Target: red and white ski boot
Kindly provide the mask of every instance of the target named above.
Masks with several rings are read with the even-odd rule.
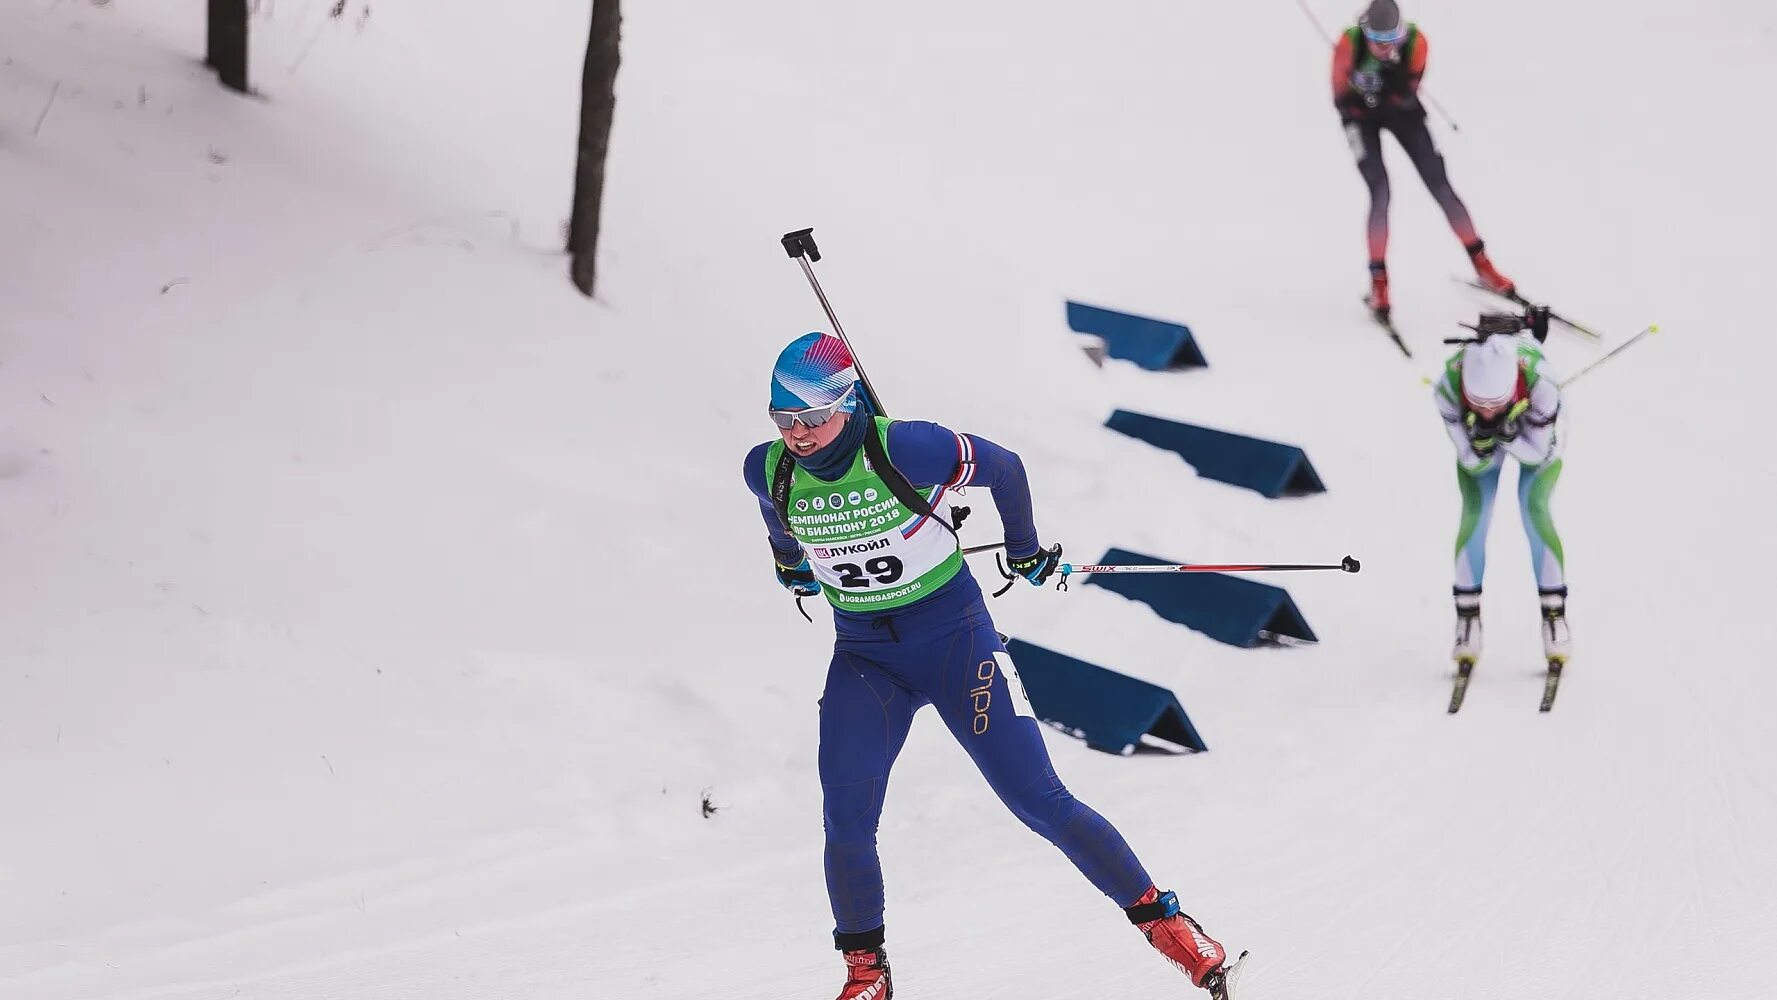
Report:
[[[1227,957],[1224,947],[1206,935],[1196,921],[1180,911],[1176,894],[1170,891],[1162,892],[1151,886],[1126,912],[1130,920],[1144,935],[1152,946],[1173,965],[1188,975],[1193,984],[1211,990],[1212,997],[1226,997],[1223,963]]]
[[[874,931],[858,933],[835,933],[836,946],[842,951],[848,972],[846,982],[836,1000],[889,1000],[893,997],[891,974],[883,944],[884,932],[881,927]]]
[[[1486,254],[1484,243],[1478,240],[1467,248],[1479,281],[1491,291],[1506,298],[1516,298],[1515,284],[1495,267]]]
[[[1389,282],[1385,265],[1373,262],[1370,266],[1371,278],[1371,291],[1364,301],[1366,305],[1379,320],[1387,321],[1390,317],[1391,307],[1389,292]]]

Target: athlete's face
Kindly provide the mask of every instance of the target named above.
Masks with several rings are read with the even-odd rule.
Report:
[[[1380,61],[1390,63],[1399,62],[1401,49],[1401,43],[1387,43],[1367,40],[1368,48],[1371,55]]]
[[[792,453],[799,456],[812,454],[836,439],[845,426],[850,414],[839,412],[830,419],[815,428],[806,427],[798,421],[787,429],[780,428],[780,433]]]

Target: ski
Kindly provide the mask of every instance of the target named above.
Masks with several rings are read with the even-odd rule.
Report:
[[[1459,660],[1456,676],[1448,709],[1448,714],[1455,714],[1461,708],[1475,663],[1473,658]]]
[[[1550,712],[1555,700],[1563,670],[1565,661],[1557,658],[1549,658],[1546,678],[1539,712],[1546,713]]]
[[[1233,964],[1218,970],[1205,977],[1203,987],[1209,991],[1213,1000],[1239,1000],[1238,986],[1249,952],[1243,951]]]
[[[1514,288],[1511,294],[1502,293],[1474,279],[1453,276],[1453,280],[1472,288],[1527,308],[1534,304]],[[1604,339],[1601,334],[1590,328],[1565,317],[1551,310],[1549,314],[1550,319],[1587,338],[1597,341]]]
[[[1377,323],[1388,335],[1405,356],[1409,359],[1413,357],[1412,352],[1403,340],[1390,315],[1384,312],[1369,308],[1367,297],[1364,304],[1373,321]]]

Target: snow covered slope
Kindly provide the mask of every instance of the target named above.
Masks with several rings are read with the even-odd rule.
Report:
[[[1323,644],[1310,650],[1230,651],[1099,590],[1018,591],[994,607],[1002,629],[1178,690],[1213,752],[1113,760],[1052,734],[1059,769],[1224,941],[1263,956],[1248,982],[1253,998],[1764,997],[1777,902],[1777,783],[1765,703],[1777,690],[1758,626],[1772,599],[1771,473],[1758,418],[1772,351],[1761,327],[1777,207],[1761,97],[1777,86],[1777,14],[1744,0],[1698,4],[1682,17],[1646,1],[1414,5],[1437,47],[1429,83],[1464,126],[1438,135],[1495,259],[1528,289],[1622,337],[1655,320],[1667,331],[1575,387],[1569,467],[1555,501],[1570,560],[1576,657],[1555,713],[1539,717],[1534,609],[1523,544],[1509,509],[1495,524],[1486,657],[1460,717],[1446,717],[1449,548],[1457,510],[1448,450],[1422,381],[1474,302],[1446,278],[1464,259],[1403,161],[1395,169],[1396,310],[1420,358],[1406,364],[1360,314],[1362,190],[1324,98],[1325,50],[1292,4],[1205,6],[1157,0],[896,5],[666,0],[629,5],[599,302],[578,298],[555,251],[568,197],[585,4],[383,0],[330,19],[324,0],[265,2],[254,22],[256,101],[225,95],[201,74],[202,6],[0,0],[0,996],[8,1000],[825,997],[838,983],[821,880],[813,714],[831,633],[802,623],[773,584],[739,459],[771,430],[759,413],[774,351],[822,317],[775,236],[812,223],[829,255],[820,272],[892,410],[987,434],[1026,456],[1044,536],[1090,557],[1111,543],[1187,559],[1364,559],[1363,574],[1288,581]],[[1171,996],[1189,992],[1049,846],[1026,834],[928,719],[903,754],[882,835],[897,979],[915,996]],[[1307,447],[1331,493],[1268,504],[1097,426],[1117,404],[1280,438]],[[1088,364],[1061,323],[1066,296],[1184,319],[1199,332],[1211,370],[1166,376]],[[1572,371],[1596,352],[1563,339],[1554,361]]]

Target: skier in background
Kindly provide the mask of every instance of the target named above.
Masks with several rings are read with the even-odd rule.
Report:
[[[1509,298],[1515,290],[1514,284],[1494,267],[1466,209],[1448,181],[1444,161],[1429,132],[1419,90],[1429,54],[1427,38],[1414,23],[1403,21],[1395,0],[1374,0],[1360,17],[1358,24],[1344,31],[1335,43],[1331,79],[1334,103],[1359,170],[1369,189],[1368,243],[1371,290],[1365,302],[1380,319],[1387,320],[1391,309],[1386,263],[1390,185],[1383,159],[1381,133],[1390,131],[1408,155],[1470,257],[1480,283]]]
[[[884,886],[876,839],[888,776],[918,709],[929,703],[1004,803],[1031,829],[1052,842],[1192,982],[1223,996],[1225,952],[1155,884],[1115,827],[1069,793],[1053,769],[1035,716],[951,529],[932,508],[947,492],[972,484],[990,489],[1004,525],[1010,568],[1033,585],[1042,585],[1059,566],[1061,546],[1040,546],[1020,457],[986,439],[926,422],[894,422],[868,412],[849,351],[839,338],[810,332],[782,351],[772,374],[770,412],[782,438],[753,448],[745,462],[745,480],[761,506],[779,583],[800,597],[824,594],[832,605],[837,638],[819,705],[819,773],[823,791],[826,884],[836,925],[833,938],[849,970],[839,1000],[890,1000],[892,984],[884,946]]]
[[[1547,336],[1548,310],[1539,306],[1526,315],[1483,313],[1474,328],[1478,336],[1450,358],[1434,390],[1436,405],[1457,452],[1458,479],[1463,505],[1455,552],[1454,600],[1457,617],[1453,658],[1473,663],[1481,652],[1480,608],[1487,533],[1503,467],[1508,456],[1519,462],[1518,498],[1541,603],[1545,657],[1564,664],[1572,650],[1565,612],[1567,592],[1562,545],[1549,510],[1550,497],[1562,470],[1563,439],[1559,382],[1548,370],[1539,346]],[[1528,328],[1535,340],[1520,335]]]

